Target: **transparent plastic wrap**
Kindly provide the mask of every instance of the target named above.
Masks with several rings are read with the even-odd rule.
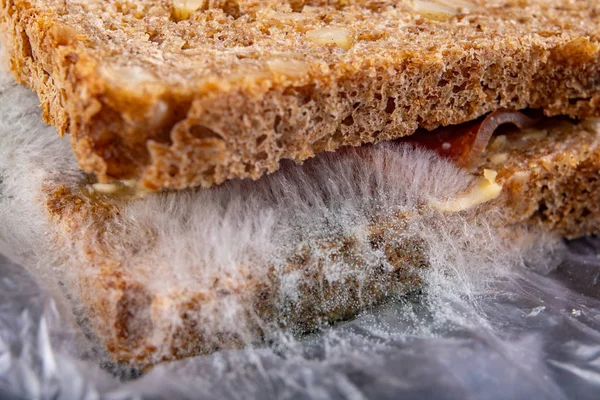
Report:
[[[489,292],[474,299],[451,295],[447,287],[438,293],[432,286],[428,293],[416,293],[365,313],[355,320],[302,339],[282,338],[268,347],[218,353],[157,366],[145,375],[120,379],[81,353],[76,340],[81,334],[74,325],[66,323],[50,297],[43,292],[23,269],[4,258],[0,260],[0,397],[92,399],[103,398],[353,398],[499,398],[597,399],[600,388],[600,240],[589,238],[572,242],[553,254],[555,265],[533,265],[521,269],[510,279],[497,282]]]

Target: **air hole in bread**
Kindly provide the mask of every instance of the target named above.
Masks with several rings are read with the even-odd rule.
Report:
[[[196,138],[204,140],[209,139],[224,139],[221,135],[209,128],[203,125],[192,125],[188,130],[189,133]]]
[[[293,12],[302,12],[304,7],[304,0],[290,0],[289,4]]]
[[[582,102],[589,102],[590,100],[590,98],[570,98],[568,101],[570,106],[571,105],[577,105],[577,103],[581,101]]]
[[[178,175],[179,174],[179,170],[178,166],[174,165],[170,165],[168,168],[168,175],[172,177],[174,177]]]
[[[281,118],[281,116],[277,115],[274,120],[274,128],[275,132],[280,132]]]
[[[33,58],[32,48],[29,39],[28,35],[24,32],[21,32],[21,48],[24,56],[26,57]]]
[[[542,200],[540,203],[537,211],[536,214],[541,221],[544,222],[548,220],[547,211],[548,211],[548,207],[546,204],[545,200]],[[547,191],[547,186],[546,189]],[[543,193],[543,188],[542,191]]]
[[[354,120],[352,115],[350,113],[342,122],[342,124],[346,126],[350,126],[354,124]]]
[[[155,43],[160,44],[164,41],[158,36],[160,36],[160,32],[156,31],[146,31],[147,36],[148,34],[148,39],[149,41]]]
[[[239,18],[242,14],[241,14],[239,5],[237,1],[235,0],[226,0],[222,7],[224,13],[234,18],[235,19]]]
[[[464,82],[459,85],[454,85],[452,89],[452,92],[455,94],[461,92],[465,90],[467,85],[467,82]]]
[[[256,140],[256,146],[258,147],[267,139],[267,135],[260,135]]]
[[[208,179],[214,179],[215,171],[216,171],[216,167],[214,165],[209,167],[204,171],[204,176]]]
[[[388,97],[386,106],[385,111],[387,114],[391,114],[395,111],[396,107],[396,105],[395,98],[391,97]]]

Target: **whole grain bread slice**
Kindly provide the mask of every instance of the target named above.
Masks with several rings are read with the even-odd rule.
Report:
[[[301,167],[289,165],[271,177],[252,183],[231,182],[216,190],[154,194],[138,200],[127,200],[127,188],[107,196],[98,192],[87,182],[45,185],[42,193],[61,254],[68,255],[69,270],[64,281],[115,361],[143,368],[164,361],[257,343],[282,330],[295,333],[310,331],[323,324],[350,318],[364,309],[419,288],[423,274],[437,263],[451,265],[473,262],[475,270],[490,262],[501,263],[521,255],[513,248],[530,246],[527,239],[546,232],[571,237],[600,232],[600,129],[597,124],[554,121],[547,127],[497,136],[467,173],[434,156],[401,144],[347,150],[333,156],[320,156]],[[457,211],[448,206],[481,187],[481,175],[498,172],[492,183],[501,190],[489,201]]]
[[[70,133],[72,146],[80,166],[103,182],[115,179],[133,179],[149,190],[219,184],[231,178],[255,178],[278,169],[282,159],[302,161],[319,152],[410,135],[419,127],[428,129],[468,121],[500,108],[540,108],[547,115],[563,114],[580,118],[600,115],[600,4],[594,0],[475,0],[471,1],[369,0],[326,1],[322,0],[102,0],[9,0],[1,2],[0,19],[11,70],[18,81],[35,89],[41,99],[44,120],[55,126],[60,134]]]

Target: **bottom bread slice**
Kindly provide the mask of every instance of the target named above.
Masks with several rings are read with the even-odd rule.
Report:
[[[97,184],[79,171],[68,144],[39,122],[35,97],[3,80],[0,114],[0,249],[27,265],[41,283],[67,295],[72,308],[89,320],[94,334],[104,344],[115,361],[144,369],[162,361],[264,342],[283,332],[302,333],[337,320],[350,318],[373,305],[421,287],[426,272],[451,266],[459,273],[489,274],[485,266],[501,267],[504,260],[518,259],[521,253],[513,249],[527,247],[538,232],[548,232],[569,237],[598,232],[600,219],[600,165],[599,128],[593,120],[576,123],[553,119],[535,129],[496,136],[468,171],[430,152],[417,149],[408,144],[391,143],[320,155],[301,166],[285,163],[279,172],[255,182],[235,180],[215,189],[145,194],[134,191],[129,182],[107,185]]]
[[[278,331],[305,332],[328,322],[349,318],[368,307],[419,287],[421,272],[433,263],[449,262],[459,254],[440,254],[445,241],[469,253],[481,252],[468,262],[476,262],[499,254],[493,247],[515,239],[515,231],[551,231],[570,238],[598,231],[600,195],[599,185],[600,153],[598,128],[590,121],[579,124],[554,119],[547,126],[496,136],[468,172],[432,154],[404,144],[387,144],[322,156],[301,166],[287,165],[281,171],[258,182],[232,182],[216,189],[140,196],[125,184],[106,186],[83,182],[67,184],[47,183],[44,192],[48,213],[59,228],[55,243],[69,253],[67,281],[77,301],[85,306],[95,331],[115,360],[144,368],[163,361],[261,342]],[[477,186],[488,172],[497,173],[494,184],[503,186],[500,195],[478,200]],[[466,195],[475,201],[459,203]]]

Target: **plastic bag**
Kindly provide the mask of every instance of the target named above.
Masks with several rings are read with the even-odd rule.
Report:
[[[600,390],[600,239],[587,238],[569,243],[557,257],[563,260],[553,269],[536,265],[520,269],[516,278],[498,282],[492,291],[472,302],[445,298],[442,292],[433,304],[430,297],[417,293],[364,313],[353,321],[338,325],[312,336],[296,339],[283,337],[269,347],[217,353],[157,366],[141,377],[122,375],[120,379],[94,362],[93,355],[81,353],[77,345],[81,334],[76,326],[66,324],[52,301],[23,269],[4,258],[0,260],[0,397],[67,398],[71,399],[180,398],[315,398],[433,398],[456,399],[501,398],[596,399]]]

